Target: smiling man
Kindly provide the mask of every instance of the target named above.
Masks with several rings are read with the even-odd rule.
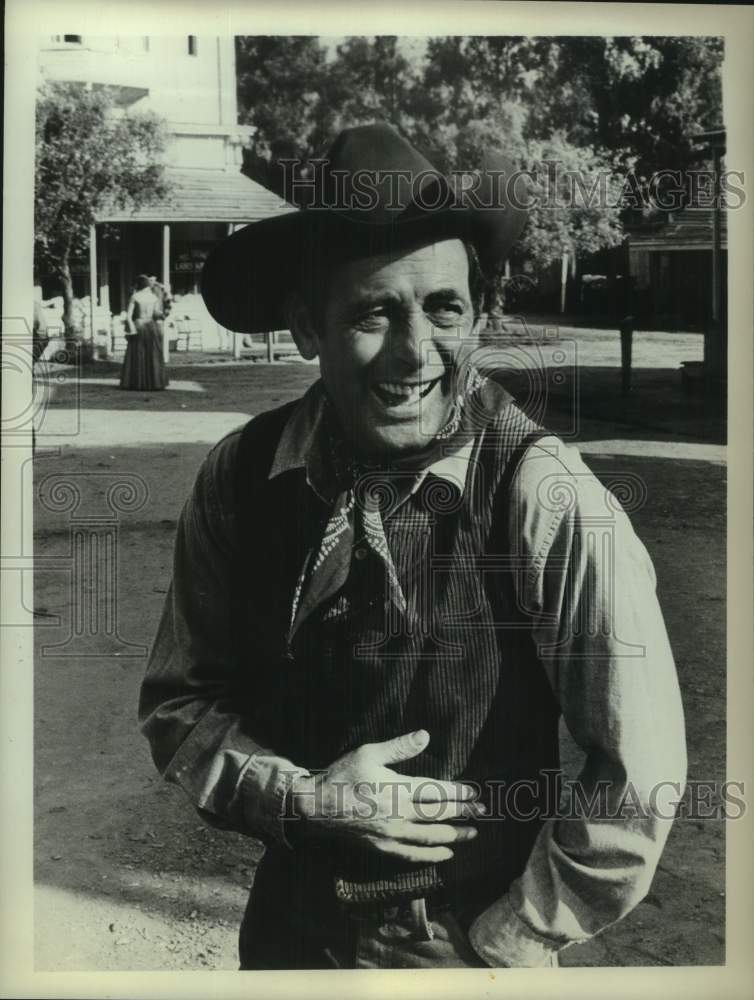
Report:
[[[321,336],[301,298],[290,312],[290,324],[302,355],[308,359],[319,358],[322,380],[350,445],[361,455],[379,460],[418,455],[429,446],[450,418],[454,398],[456,359],[473,333],[479,302],[472,302],[468,279],[469,255],[461,240],[447,240],[414,249],[376,256],[339,265],[328,277],[328,294],[321,321]]]
[[[205,460],[178,524],[173,582],[142,689],[139,715],[159,770],[182,787],[208,822],[262,839],[266,846],[240,931],[241,969],[553,966],[561,949],[592,936],[629,912],[647,892],[674,813],[661,788],[681,795],[685,773],[683,722],[674,665],[656,598],[652,564],[616,500],[588,471],[575,451],[530,421],[501,386],[501,374],[476,341],[484,280],[497,272],[526,221],[507,160],[490,154],[472,186],[457,192],[395,130],[377,124],[348,130],[335,141],[304,211],[248,226],[221,245],[206,262],[202,293],[218,322],[242,333],[289,326],[303,357],[319,361],[321,377],[299,401],[258,416],[219,443]],[[558,781],[560,715],[585,758],[570,801]],[[414,178],[401,202],[385,179]]]

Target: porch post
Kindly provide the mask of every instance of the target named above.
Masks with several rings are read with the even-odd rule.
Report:
[[[170,293],[170,228],[169,224],[165,223],[162,228],[162,284],[166,291]],[[169,355],[169,337],[165,322],[163,319],[162,328],[162,343],[164,364],[168,365],[170,360]]]
[[[108,247],[106,239],[102,237],[97,244],[98,296],[99,307],[103,314],[103,322],[107,337],[105,348],[105,355],[108,360],[112,360],[113,352],[113,345],[108,264]]]
[[[714,200],[712,212],[712,302],[711,306],[712,322],[705,339],[704,361],[707,372],[718,378],[723,372],[723,342],[725,335],[722,323],[722,281],[723,277],[721,263],[721,150],[719,145],[714,145],[712,150],[713,154],[713,172]]]
[[[90,305],[89,313],[90,315],[90,338],[93,344],[96,342],[95,317],[95,312],[97,304],[98,281],[97,274],[97,256],[96,227],[93,223],[89,228],[89,273]]]
[[[132,285],[133,275],[132,255],[133,241],[132,224],[122,225],[121,254],[119,272],[121,312],[125,313],[129,299]]]
[[[98,244],[97,253],[98,285],[98,301],[100,308],[104,309],[109,313],[111,309],[110,302],[110,294],[108,270],[107,240],[101,239]]]
[[[566,310],[566,296],[568,272],[569,254],[564,252],[561,258],[561,272],[560,295],[560,313],[564,314]]]
[[[231,346],[233,358],[235,360],[240,360],[241,352],[242,336],[234,331],[230,331],[229,333],[231,340]],[[233,234],[235,230],[235,223],[229,222],[227,225],[227,237]]]

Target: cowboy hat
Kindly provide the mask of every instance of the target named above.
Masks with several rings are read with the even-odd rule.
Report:
[[[210,314],[225,328],[246,334],[285,328],[284,304],[288,292],[299,285],[303,275],[324,261],[331,264],[453,238],[466,240],[475,246],[482,270],[488,278],[499,270],[526,222],[525,190],[510,161],[499,153],[488,152],[477,170],[447,178],[390,125],[378,123],[343,130],[323,159],[311,161],[312,177],[297,181],[301,208],[247,225],[217,245],[206,259],[201,278],[201,291]]]

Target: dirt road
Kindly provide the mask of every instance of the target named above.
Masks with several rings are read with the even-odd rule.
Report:
[[[298,395],[317,373],[310,365],[175,367],[172,390],[161,394],[125,394],[112,385],[116,369],[101,364],[80,387],[64,383],[49,406],[49,428],[61,426],[79,406],[88,417],[88,433],[55,438],[39,434],[36,462],[36,758],[35,763],[36,967],[40,970],[234,969],[237,926],[262,848],[255,840],[211,830],[196,816],[178,789],[160,782],[135,723],[138,688],[169,581],[173,538],[179,510],[200,460],[225,426]],[[678,665],[687,716],[691,778],[723,781],[725,768],[725,661],[724,470],[716,450],[697,460],[696,445],[720,447],[723,427],[700,402],[682,398],[676,373],[659,365],[637,375],[634,398],[621,402],[614,389],[616,372],[593,370],[588,392],[582,392],[580,438],[605,444],[587,459],[599,476],[631,471],[645,480],[648,500],[632,518],[654,561],[660,595]],[[724,840],[719,820],[677,821],[649,897],[624,921],[591,942],[563,953],[563,965],[672,965],[720,963],[724,955]],[[86,522],[89,534],[113,537],[118,569],[113,579],[76,588],[77,528]],[[105,612],[96,587],[106,589],[118,620],[76,639],[74,626]],[[93,528],[93,517],[106,510],[110,487],[124,480],[138,497],[121,501],[116,517]],[[611,441],[643,440],[645,454],[618,454]],[[553,427],[569,419],[555,392],[550,415]],[[674,457],[652,457],[651,442],[674,443]],[[80,491],[75,512],[60,499],[67,483]]]

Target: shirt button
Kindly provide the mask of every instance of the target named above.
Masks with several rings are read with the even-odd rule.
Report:
[[[355,550],[354,555],[357,560],[362,560],[366,557],[367,553],[366,549],[364,547],[360,547]]]

